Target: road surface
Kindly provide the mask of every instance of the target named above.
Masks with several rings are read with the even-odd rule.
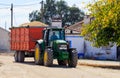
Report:
[[[48,67],[36,65],[35,66],[33,58],[26,58],[25,61],[27,62],[23,63],[15,63],[14,60],[13,56],[10,56],[0,55],[0,78],[120,78],[120,71],[119,69],[115,69],[101,68],[97,67],[85,66],[79,65],[75,68],[70,68],[62,66],[58,66],[56,62],[55,60],[54,62],[54,66],[52,67]]]

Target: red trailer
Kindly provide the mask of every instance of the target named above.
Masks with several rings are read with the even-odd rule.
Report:
[[[38,27],[33,26],[31,27],[15,27],[11,28],[11,50],[17,51],[15,53],[15,61],[19,61],[18,60],[21,62],[25,61],[23,60],[25,59],[20,57],[25,57],[25,55],[33,56],[34,54],[35,44],[36,40],[38,40],[42,38],[43,30],[47,27],[37,26]],[[17,57],[19,58],[16,58]]]

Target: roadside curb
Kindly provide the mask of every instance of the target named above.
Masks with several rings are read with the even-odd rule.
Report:
[[[120,69],[120,62],[116,61],[107,61],[93,60],[82,60],[84,59],[78,61],[78,65],[83,66],[89,66],[94,67],[107,68],[116,69]]]

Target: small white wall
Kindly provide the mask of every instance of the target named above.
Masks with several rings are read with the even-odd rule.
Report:
[[[91,42],[84,40],[84,37],[77,35],[66,35],[66,40],[70,42],[71,45],[69,46],[72,48],[76,48],[78,52],[79,53],[83,53],[84,55],[84,57],[89,58],[96,59],[100,59],[104,60],[108,59],[113,60],[117,60],[117,46],[115,45],[112,47],[110,47],[106,46],[108,47],[104,47],[96,48],[98,47],[93,47]]]
[[[76,48],[78,53],[84,53],[84,38],[82,36],[72,35],[67,35],[66,38],[66,40],[70,42],[70,47],[72,48]]]

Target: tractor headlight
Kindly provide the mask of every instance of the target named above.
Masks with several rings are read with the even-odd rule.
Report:
[[[59,49],[62,50],[67,50],[67,45],[59,45]]]

